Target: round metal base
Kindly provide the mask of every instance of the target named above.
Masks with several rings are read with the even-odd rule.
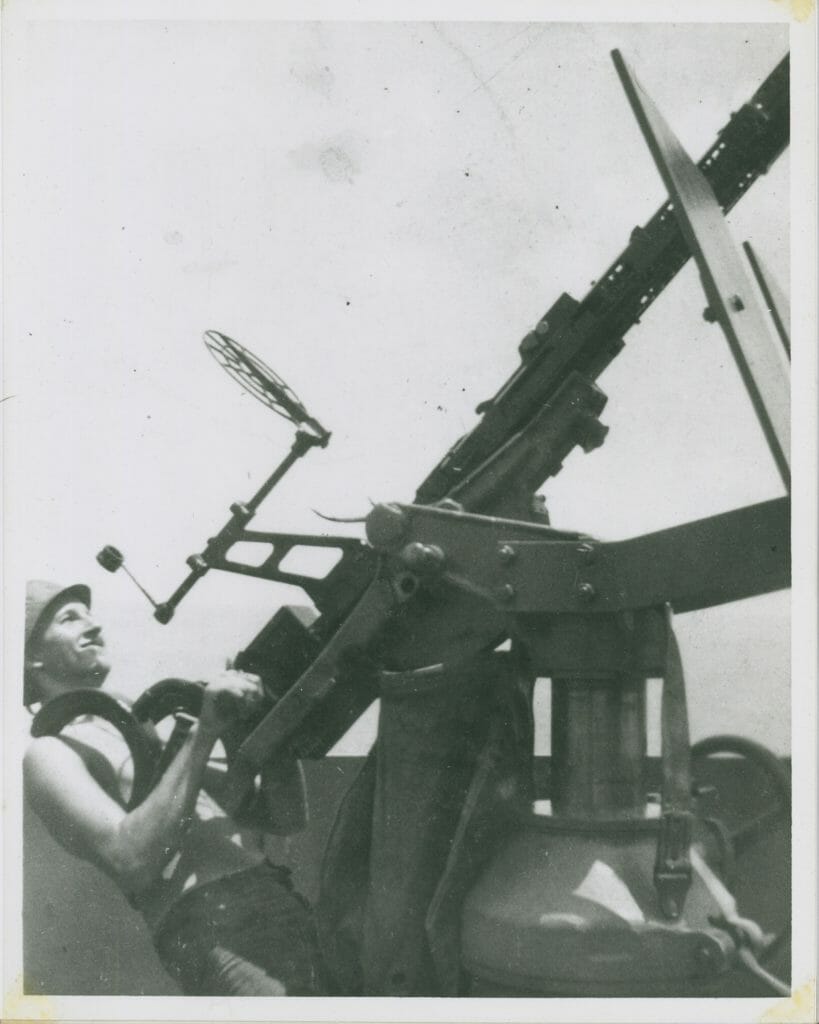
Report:
[[[712,923],[734,900],[704,860],[704,844],[692,848],[692,881],[682,916],[672,923],[660,914],[653,878],[657,839],[656,821],[609,823],[609,827],[592,831],[553,819],[533,818],[514,835],[486,869],[465,900],[462,918],[462,963],[477,987],[502,986],[535,994],[628,995],[670,994],[671,990],[704,990],[735,961],[735,946],[729,934]]]

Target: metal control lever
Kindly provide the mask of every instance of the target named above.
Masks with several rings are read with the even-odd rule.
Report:
[[[204,550],[185,559],[190,571],[188,575],[165,602],[157,603],[125,566],[122,553],[112,545],[107,545],[97,554],[97,561],[110,573],[122,567],[154,607],[154,616],[162,625],[170,622],[177,606],[198,580],[215,565],[220,566],[231,547],[238,541],[248,538],[244,530],[263,501],[292,466],[309,451],[316,447],[326,447],[332,435],[305,408],[290,387],[265,363],[242,345],[218,331],[210,330],[204,334],[205,345],[224,370],[246,390],[270,409],[288,420],[298,429],[290,451],[249,501],[233,503],[230,507],[231,517],[214,537],[209,538]]]
[[[97,562],[109,572],[114,573],[122,568],[155,609],[155,616],[161,622],[168,622],[171,616],[164,618],[163,610],[165,606],[157,602],[151,595],[139,582],[126,566],[122,552],[112,545],[106,545],[96,555]]]

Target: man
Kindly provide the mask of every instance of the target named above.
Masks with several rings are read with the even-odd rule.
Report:
[[[317,950],[311,914],[303,898],[293,890],[287,871],[266,862],[258,832],[241,831],[216,802],[219,776],[208,764],[216,740],[261,698],[260,679],[255,676],[230,669],[206,681],[201,714],[154,788],[139,806],[127,811],[127,798],[134,775],[124,736],[101,719],[78,719],[58,735],[33,739],[24,758],[25,797],[60,845],[109,874],[145,918],[161,962],[187,995],[321,995]],[[112,667],[102,629],[91,611],[91,592],[83,583],[64,588],[41,580],[27,585],[24,700],[28,707],[80,687],[102,687]]]

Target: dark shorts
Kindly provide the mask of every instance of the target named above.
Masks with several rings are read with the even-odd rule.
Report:
[[[165,917],[154,939],[155,946],[162,964],[187,995],[238,996],[323,995],[319,958],[312,913],[305,899],[293,889],[289,870],[264,863],[192,890],[178,900]]]

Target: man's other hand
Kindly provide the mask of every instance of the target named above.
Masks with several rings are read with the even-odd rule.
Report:
[[[263,697],[261,681],[259,676],[233,669],[228,669],[205,681],[204,697],[200,718],[200,726],[202,730],[217,736],[221,734],[241,720],[252,716],[258,709]]]

